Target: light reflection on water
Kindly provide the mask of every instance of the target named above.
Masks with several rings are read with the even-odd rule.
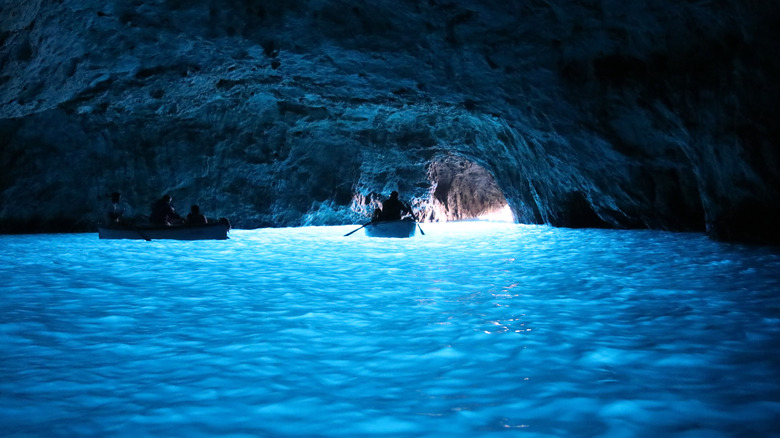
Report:
[[[425,235],[409,239],[369,239],[360,232],[342,237],[356,226],[232,231],[228,242],[102,241],[95,235],[0,236],[0,430],[4,436],[457,436],[509,436],[520,431],[526,436],[764,436],[780,434],[780,255],[776,250],[716,243],[701,235],[638,231],[570,230],[508,224],[424,224]]]

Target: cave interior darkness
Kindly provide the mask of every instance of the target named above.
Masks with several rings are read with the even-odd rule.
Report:
[[[74,1],[64,2],[4,2],[0,16],[0,233],[93,231],[113,190],[140,212],[166,192],[174,197],[180,210],[197,203],[212,217],[228,217],[237,229],[355,224],[372,217],[369,210],[396,189],[428,221],[472,220],[499,211],[514,222],[574,228],[649,229],[704,232],[717,240],[780,244],[780,164],[778,116],[780,58],[776,57],[780,9],[775,1],[615,2],[376,1],[357,5],[340,0],[272,1]]]

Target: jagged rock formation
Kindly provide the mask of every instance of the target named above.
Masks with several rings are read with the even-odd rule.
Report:
[[[345,0],[252,1],[218,2],[213,0],[5,1],[0,1],[0,218],[3,230],[91,229],[109,193],[117,189],[139,210],[167,191],[181,207],[198,202],[209,216],[227,216],[239,227],[353,223],[393,189],[422,207],[435,199],[460,199],[450,217],[468,216],[476,198],[495,197],[485,178],[462,179],[447,194],[434,176],[447,174],[439,164],[451,157],[490,175],[518,221],[566,226],[633,227],[707,231],[716,238],[779,242],[780,196],[778,100],[780,9],[774,1],[628,2],[605,0],[504,2],[380,0],[358,5]]]

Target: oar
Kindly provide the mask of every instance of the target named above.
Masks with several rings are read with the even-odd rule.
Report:
[[[137,227],[136,225],[124,223],[118,223],[117,225],[121,227],[132,230],[137,233],[140,237],[147,241],[151,241],[152,239]]]
[[[144,240],[149,241],[153,240],[144,233],[136,226],[132,225],[124,225],[125,227],[130,228],[140,235]]]
[[[146,235],[141,231],[137,228],[134,228],[134,229],[141,237],[147,241],[151,241],[152,239]]]
[[[127,228],[129,228],[133,230],[146,241],[151,241],[152,239],[138,228],[136,225],[130,224],[119,224]],[[149,220],[149,216],[145,215],[138,215],[138,217],[144,219],[148,221]]]
[[[410,208],[409,211],[413,219],[414,219],[421,234],[424,236],[425,234],[420,225],[416,215]]]
[[[370,221],[370,222],[363,225],[357,229],[354,230],[344,235],[344,237],[350,236],[350,235],[371,224],[375,222],[374,220]]]

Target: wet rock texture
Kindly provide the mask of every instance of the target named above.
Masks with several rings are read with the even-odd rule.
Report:
[[[773,1],[528,1],[518,2],[381,0],[366,2],[316,0],[258,1],[173,0],[81,1],[1,1],[0,6],[0,219],[4,230],[91,229],[111,191],[118,191],[141,212],[162,193],[170,193],[181,210],[195,202],[210,216],[228,216],[236,227],[358,223],[392,189],[420,207],[446,201],[444,214],[453,218],[476,214],[484,200],[496,198],[487,173],[520,222],[576,227],[643,227],[674,230],[706,230],[715,238],[778,243],[780,169],[778,101],[780,7]],[[463,172],[454,186],[442,164],[452,159],[485,172],[471,179]]]
[[[500,210],[507,205],[506,199],[490,173],[481,166],[457,156],[452,156],[435,160],[430,166],[429,180],[435,183],[426,213],[425,220],[430,221],[442,220],[447,221],[467,220]]]

